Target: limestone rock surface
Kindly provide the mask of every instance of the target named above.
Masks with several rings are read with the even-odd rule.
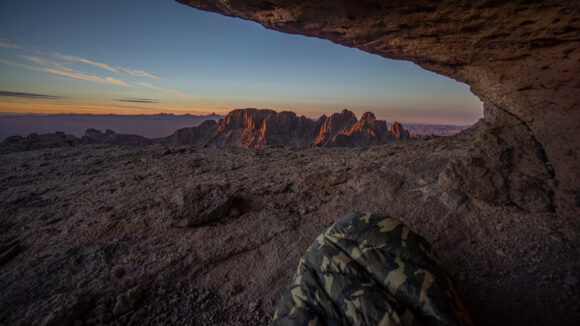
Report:
[[[189,227],[203,225],[227,217],[233,202],[233,194],[227,190],[224,186],[212,184],[199,184],[193,187],[187,187],[183,189],[172,190],[168,193],[164,193],[164,189],[159,190],[162,194],[158,201],[162,203],[164,208],[160,216],[160,222],[168,226]]]
[[[85,325],[113,324],[162,325],[166,324],[225,325],[266,325],[296,268],[299,259],[321,231],[345,214],[354,211],[385,212],[400,219],[436,247],[461,297],[477,324],[490,325],[574,325],[580,316],[577,275],[577,230],[562,216],[552,211],[548,168],[537,169],[540,150],[529,138],[522,148],[513,148],[510,130],[525,128],[517,118],[506,130],[485,122],[454,136],[396,142],[381,146],[304,148],[276,147],[255,148],[154,145],[138,146],[87,145],[64,148],[50,148],[0,155],[0,325],[73,324],[78,320]],[[487,145],[505,140],[500,147]]]

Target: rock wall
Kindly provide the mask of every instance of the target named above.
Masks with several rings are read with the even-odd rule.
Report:
[[[526,212],[550,212],[554,210],[554,174],[552,166],[546,160],[544,152],[539,144],[533,140],[533,136],[526,125],[506,112],[486,104],[486,110],[489,114],[487,119],[479,122],[473,129],[476,131],[471,138],[471,144],[464,153],[464,157],[450,161],[445,170],[439,175],[439,184],[443,191],[464,194],[473,199],[482,201],[493,206],[514,206]],[[497,119],[502,123],[494,123]]]
[[[388,58],[413,61],[424,68],[468,84],[474,94],[484,102],[487,128],[482,128],[482,133],[491,133],[498,128],[504,130],[495,138],[504,142],[513,142],[506,147],[516,149],[525,156],[537,156],[540,160],[534,170],[540,170],[534,177],[554,176],[553,181],[544,180],[551,188],[554,210],[577,221],[580,202],[580,173],[577,165],[580,146],[577,129],[580,121],[580,48],[580,6],[578,1],[500,1],[490,0],[468,1],[377,1],[324,0],[320,1],[254,0],[177,0],[184,4],[201,9],[255,21],[268,28],[280,31],[324,38],[343,45],[356,48]],[[516,164],[503,172],[517,175],[524,174]],[[509,192],[514,190],[501,189],[501,185],[495,190]],[[508,161],[516,162],[520,158],[516,157]],[[497,162],[500,157],[489,157]],[[519,128],[510,128],[515,122]],[[507,145],[501,143],[499,151]],[[533,146],[533,153],[527,152]],[[504,112],[497,115],[493,111]]]

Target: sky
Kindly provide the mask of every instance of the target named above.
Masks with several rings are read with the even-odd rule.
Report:
[[[378,118],[390,121],[425,123],[472,124],[482,117],[482,103],[469,90],[469,86],[425,70],[411,62],[391,60],[319,39],[267,30],[259,24],[190,8],[171,0],[104,0],[94,1],[62,0],[56,1],[21,0],[0,2],[0,112],[153,114],[162,112],[177,114],[225,114],[233,109],[250,107],[292,111],[313,118],[348,109],[359,115],[367,111],[374,112]]]

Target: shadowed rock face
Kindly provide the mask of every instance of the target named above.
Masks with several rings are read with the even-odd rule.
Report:
[[[490,127],[503,128],[505,133],[519,133],[507,137],[508,141],[518,140],[527,142],[541,153],[542,163],[553,167],[553,194],[556,211],[574,217],[580,204],[579,193],[580,176],[576,164],[580,150],[577,128],[580,120],[580,81],[578,77],[580,73],[580,21],[578,1],[448,1],[433,3],[429,1],[368,1],[328,0],[324,1],[250,0],[177,0],[182,3],[201,9],[255,21],[268,28],[284,32],[318,37],[393,59],[411,60],[426,69],[448,76],[471,86],[471,91],[485,103],[485,115]],[[501,127],[515,124],[522,126],[513,130]],[[521,143],[513,143],[506,146],[516,148]]]
[[[200,126],[192,128],[183,128],[178,130],[171,135],[167,137],[161,139],[156,141],[165,144],[171,144],[176,145],[180,144],[203,145],[207,139],[208,139],[214,134],[217,127],[217,123],[213,120],[208,120],[203,122]]]
[[[390,129],[391,133],[397,138],[402,139],[409,139],[410,137],[409,132],[405,130],[401,124],[396,122],[396,123],[393,124]]]
[[[150,140],[145,137],[137,135],[131,134],[118,134],[113,131],[108,129],[103,133],[98,130],[90,128],[85,131],[85,135],[81,139],[82,144],[108,144],[112,145],[133,146],[146,145],[150,144]]]
[[[317,123],[314,121],[303,116],[297,117],[294,112],[285,111],[277,114],[273,114],[267,117],[261,127],[260,133],[260,137],[258,142],[258,146],[277,145],[297,147],[307,147],[315,136]]]
[[[255,147],[254,144],[258,143],[260,136],[260,131],[266,118],[271,115],[276,114],[276,112],[271,110],[261,110],[249,108],[251,109],[235,110],[231,111],[224,119],[219,121],[217,127],[217,131],[207,143],[209,145],[220,146],[226,144],[233,146],[238,145],[242,147]]]
[[[324,119],[319,134],[317,138],[312,145],[314,147],[325,146],[334,141],[337,135],[346,130],[350,130],[357,122],[357,118],[352,112],[344,109],[341,113],[334,113],[329,117]]]
[[[389,143],[398,140],[404,140],[404,139],[397,137],[388,129],[386,121],[382,120],[376,120],[374,114],[370,112],[364,113],[359,121],[354,120],[354,125],[352,119],[348,114],[349,119],[347,120],[346,129],[336,131],[329,140],[325,140],[325,133],[321,132],[317,141],[321,141],[316,146],[345,147],[367,145],[376,145]],[[343,110],[343,115],[346,115]],[[353,113],[346,111],[351,114]]]
[[[32,150],[42,148],[69,147],[78,145],[80,144],[80,140],[72,135],[66,134],[63,132],[58,131],[50,134],[44,134],[30,133],[27,137],[15,136],[9,137],[0,143],[0,154],[5,153]]]

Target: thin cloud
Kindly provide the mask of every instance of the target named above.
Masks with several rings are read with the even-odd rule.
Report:
[[[145,87],[160,91],[168,93],[170,93],[178,95],[183,95],[183,93],[179,91],[171,89],[166,89],[158,87],[155,86],[149,83],[140,82],[136,83],[138,84]]]
[[[6,60],[0,59],[0,62],[14,66],[31,70],[45,72],[63,76],[68,77],[100,83],[116,85],[118,86],[133,87],[133,86],[127,83],[120,80],[109,77],[104,78],[92,75],[88,75],[74,70],[60,70],[52,68],[46,67],[35,67],[24,64],[14,62]]]
[[[40,94],[32,93],[16,92],[0,91],[0,97],[16,97],[20,98],[37,99],[62,99],[66,97],[59,96]]]
[[[18,45],[13,44],[6,42],[2,39],[0,39],[0,47],[4,48],[15,49],[19,49],[22,48]]]
[[[161,88],[148,83],[140,82],[136,83],[141,86],[164,92],[169,93],[181,96],[188,99],[200,102],[201,102],[205,101],[203,99],[191,96],[188,95],[176,90],[170,89]]]
[[[133,98],[130,98],[126,99],[116,99],[115,101],[123,102],[136,103],[159,103],[159,101],[154,99],[149,99]]]
[[[129,70],[127,69],[114,67],[108,64],[103,63],[79,57],[59,54],[57,52],[56,57],[57,57],[63,60],[70,61],[74,61],[96,66],[100,68],[114,72],[121,73],[129,74],[131,75],[145,77],[149,77],[157,79],[161,79],[161,77],[155,74],[147,72],[140,70]]]
[[[42,58],[23,55],[20,55],[20,57],[32,62],[45,66],[51,66],[65,71],[72,72],[77,72],[76,70],[66,67],[58,63]]]

